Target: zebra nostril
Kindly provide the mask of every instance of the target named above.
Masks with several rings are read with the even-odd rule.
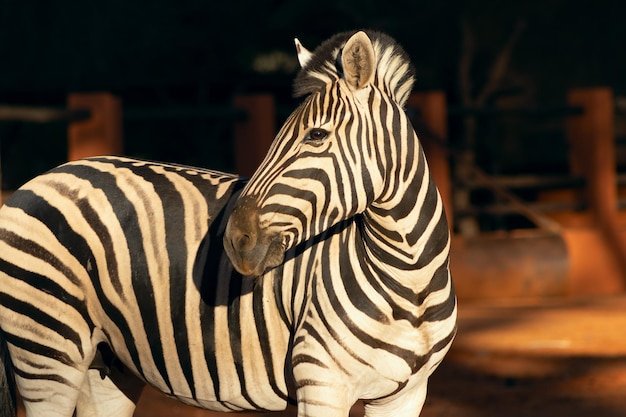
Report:
[[[241,251],[250,249],[250,248],[254,243],[252,238],[249,234],[245,233],[244,233],[238,238],[237,243],[237,249]]]

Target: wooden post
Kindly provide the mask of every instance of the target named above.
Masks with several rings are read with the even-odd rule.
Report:
[[[237,173],[244,176],[251,177],[262,161],[267,153],[276,133],[275,126],[275,114],[274,97],[271,95],[252,95],[248,96],[237,96],[234,100],[234,106],[239,109],[244,110],[247,114],[246,120],[235,122],[235,152],[236,156],[235,160]]]
[[[610,277],[597,274],[582,277],[572,276],[573,285],[592,292],[610,292],[626,288],[626,242],[619,229],[617,215],[618,206],[614,127],[614,105],[612,89],[604,88],[584,88],[569,91],[567,98],[568,105],[583,108],[583,114],[568,118],[567,133],[570,146],[570,161],[572,173],[583,176],[586,184],[584,196],[594,217],[594,221],[604,242],[604,248],[587,246],[583,258],[593,261],[600,258],[593,255],[594,250],[604,250],[611,254],[620,280],[611,281]],[[572,271],[583,270],[572,264]],[[572,262],[581,262],[585,259],[572,259]]]
[[[449,156],[447,151],[440,141],[447,141],[447,126],[448,128],[446,97],[443,91],[412,93],[409,98],[407,104],[410,107],[418,109],[420,119],[435,138],[431,137],[425,132],[417,132],[425,152],[431,173],[442,197],[447,216],[450,229],[453,230],[453,213],[451,183]]]
[[[614,137],[614,109],[612,91],[606,88],[571,89],[567,97],[568,105],[583,108],[583,114],[570,117],[567,124],[567,133],[570,146],[570,161],[572,173],[584,177],[587,185],[585,199],[599,221],[606,216],[611,216],[617,211],[617,185]]]
[[[68,108],[74,110],[88,110],[91,114],[90,119],[77,121],[70,123],[68,129],[68,160],[74,160],[91,156],[115,154],[119,155],[123,153],[122,126],[122,107],[120,99],[109,93],[103,92],[96,93],[71,93],[68,98]]]

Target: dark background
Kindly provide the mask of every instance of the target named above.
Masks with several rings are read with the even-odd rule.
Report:
[[[234,170],[230,120],[213,119],[132,117],[131,109],[189,107],[215,105],[230,106],[234,95],[268,91],[276,96],[279,109],[277,124],[297,102],[291,98],[291,83],[298,68],[292,39],[297,36],[309,50],[338,31],[368,27],[389,33],[407,49],[417,70],[416,90],[443,89],[451,106],[464,104],[459,82],[459,69],[468,35],[472,41],[470,76],[473,96],[478,96],[488,79],[493,64],[517,28],[520,29],[497,91],[489,97],[488,106],[562,106],[567,88],[583,86],[610,86],[618,97],[626,94],[626,31],[624,2],[603,0],[592,2],[556,0],[500,1],[318,0],[314,2],[265,0],[197,1],[150,0],[64,1],[0,0],[0,104],[65,106],[68,93],[80,91],[110,91],[121,98],[129,116],[124,122],[125,153],[134,156],[192,164],[230,171]],[[564,170],[566,146],[557,123],[534,119],[490,122],[476,143],[478,160],[489,172],[552,171]],[[1,157],[4,189],[13,189],[29,178],[66,160],[66,122],[39,124],[16,122],[0,122]],[[451,120],[451,144],[462,142],[462,135]]]

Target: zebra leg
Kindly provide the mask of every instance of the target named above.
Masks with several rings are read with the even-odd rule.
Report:
[[[128,371],[121,371],[117,368],[112,368],[109,374],[105,375],[98,369],[90,369],[83,385],[77,402],[76,413],[76,417],[103,417],[107,416],[126,417],[132,416],[145,384],[140,380]]]
[[[52,358],[30,352],[26,353],[13,347],[12,351],[13,367],[15,374],[15,381],[24,405],[26,417],[71,417],[74,412],[81,387],[85,378],[89,363],[79,364],[69,362],[59,363]]]
[[[421,412],[426,398],[427,388],[427,379],[422,384],[408,387],[392,397],[366,403],[365,408],[365,417],[386,417],[390,416],[397,417],[417,417]]]
[[[2,333],[0,330],[0,416],[7,417],[13,417],[17,414],[16,395],[14,383],[10,368],[11,364],[11,360],[7,348],[6,342],[2,337]]]
[[[297,403],[298,417],[348,417],[352,405],[355,402],[349,398],[349,391],[346,386],[342,386],[337,383],[311,380],[306,380],[298,384],[297,395]]]
[[[96,353],[96,345],[84,335],[91,335],[91,328],[84,322],[74,321],[71,326],[63,322],[74,318],[65,306],[59,302],[55,309],[64,320],[55,321],[37,308],[53,310],[53,308],[41,304],[26,311],[40,320],[42,324],[27,315],[16,313],[0,308],[3,318],[3,333],[9,350],[17,388],[23,401],[26,417],[71,417],[75,411],[76,405],[90,365]],[[56,324],[53,326],[43,326],[50,323]]]
[[[112,416],[128,417],[132,416],[145,384],[128,370],[117,358],[114,353],[106,343],[100,343],[82,387],[77,404],[77,417],[89,417]]]

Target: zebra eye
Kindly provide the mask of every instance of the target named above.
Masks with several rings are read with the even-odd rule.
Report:
[[[319,128],[314,128],[310,130],[309,130],[306,135],[304,139],[305,142],[309,142],[313,144],[320,144],[323,140],[327,138],[329,132],[323,129]]]

